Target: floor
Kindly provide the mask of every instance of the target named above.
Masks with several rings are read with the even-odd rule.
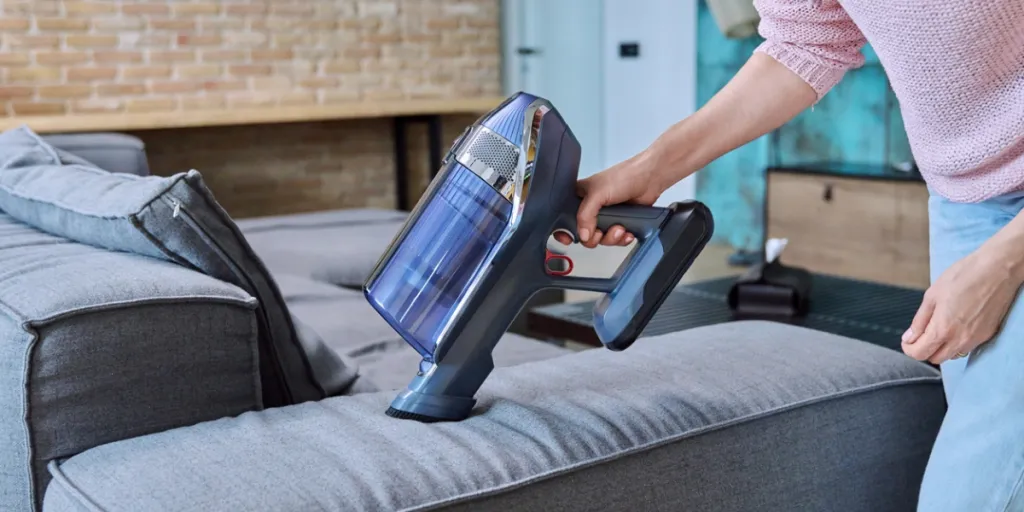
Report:
[[[584,277],[606,277],[611,276],[633,247],[618,248],[600,247],[592,250],[574,243],[566,252],[574,263],[573,275]],[[741,274],[746,269],[727,265],[727,257],[735,251],[730,247],[725,245],[708,245],[683,277],[680,284],[694,281]],[[598,294],[590,292],[566,291],[566,301],[572,302],[584,300],[593,300]]]

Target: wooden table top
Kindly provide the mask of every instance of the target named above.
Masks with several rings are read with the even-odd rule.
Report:
[[[27,117],[0,117],[0,131],[25,125],[38,133],[58,133],[124,131],[239,125],[247,125],[389,117],[430,115],[483,114],[498,106],[505,98],[484,97],[464,99],[409,100],[369,102],[356,102],[325,105],[292,106],[184,111],[35,116]]]

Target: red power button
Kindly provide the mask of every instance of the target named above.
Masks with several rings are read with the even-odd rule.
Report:
[[[565,276],[571,273],[574,267],[572,260],[567,256],[554,253],[549,250],[546,250],[545,259],[545,268],[550,275],[559,276]],[[561,260],[567,263],[567,269],[558,271],[552,269],[549,262]]]

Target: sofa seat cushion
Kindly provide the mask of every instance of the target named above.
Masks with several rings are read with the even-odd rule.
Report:
[[[0,213],[0,412],[0,511],[34,511],[50,478],[45,464],[102,444],[262,408],[257,352],[256,300],[241,288],[168,262],[125,253],[110,252],[43,233]]]
[[[240,219],[239,225],[249,242],[273,273],[301,275],[320,281],[353,288],[361,287],[377,262],[401,227],[406,215],[402,212],[372,209],[350,209],[254,219]]]
[[[361,299],[365,302],[362,294],[358,291],[333,285],[328,283],[313,280],[307,277],[285,274],[274,274],[274,278],[280,290],[283,300],[288,304],[293,304],[324,301]]]
[[[945,409],[938,372],[899,353],[857,341],[776,323],[736,322],[643,339],[622,353],[596,349],[495,371],[482,388],[474,416],[462,422],[427,424],[390,418],[384,414],[394,392],[369,393],[255,413],[99,447],[50,468],[56,476],[46,495],[46,512],[165,510],[549,510],[884,511],[912,510],[928,454]]]
[[[357,291],[355,296],[326,298],[317,300],[289,300],[289,309],[294,317],[298,318],[318,333],[335,352],[346,355],[357,353],[365,347],[396,338],[396,332],[369,304],[367,300]]]
[[[89,245],[166,260],[236,285],[258,299],[257,317],[260,329],[261,374],[264,402],[269,406],[284,405],[341,393],[355,378],[355,369],[346,367],[342,360],[333,358],[312,340],[299,338],[276,284],[234,223],[217,202],[196,170],[167,177],[146,177],[112,173],[86,165],[66,165],[55,156],[54,149],[26,129],[4,132],[3,137],[10,139],[34,138],[35,146],[0,145],[0,209],[12,217],[43,231]],[[331,384],[319,379],[323,375],[331,375]],[[315,361],[306,356],[312,352],[321,356]]]
[[[352,208],[345,209],[320,211],[292,214],[245,218],[237,221],[239,228],[246,233],[258,233],[277,232],[298,229],[318,229],[326,227],[337,227],[373,224],[384,224],[404,221],[408,214],[401,211],[375,208]]]

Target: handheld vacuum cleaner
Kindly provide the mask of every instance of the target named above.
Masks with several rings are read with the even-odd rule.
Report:
[[[611,278],[573,277],[546,268],[547,243],[554,232],[577,233],[576,216],[582,200],[576,193],[581,146],[557,110],[546,99],[518,92],[465,130],[452,145],[438,173],[364,284],[364,295],[380,315],[423,357],[416,374],[407,388],[394,399],[386,413],[392,417],[426,422],[463,420],[470,415],[478,389],[493,370],[492,351],[532,295],[548,287],[605,293],[594,308],[594,327],[603,345],[616,352],[630,347],[703,248],[713,232],[712,214],[703,204],[693,201],[675,203],[665,208],[623,204],[602,208],[597,225],[603,231],[620,224],[637,238],[635,247]]]

